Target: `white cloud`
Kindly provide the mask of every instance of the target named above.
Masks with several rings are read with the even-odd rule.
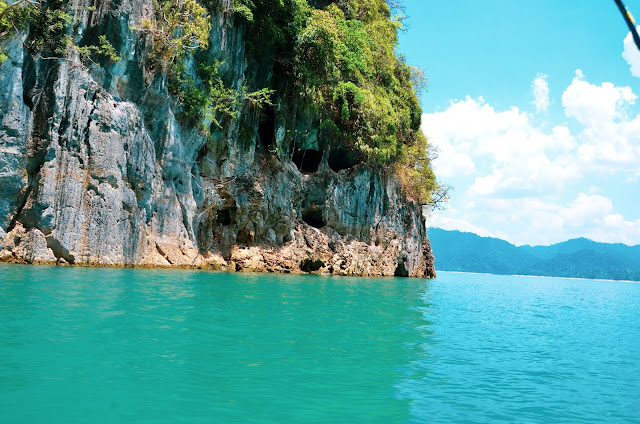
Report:
[[[633,222],[626,220],[621,214],[615,213],[613,202],[604,196],[579,193],[575,199],[567,204],[560,204],[550,200],[531,197],[515,199],[485,197],[479,198],[473,202],[474,207],[461,210],[455,217],[449,216],[446,211],[430,216],[427,225],[445,229],[471,232],[487,237],[498,237],[517,245],[548,245],[580,237],[586,237],[595,241],[611,243],[620,242],[632,245],[640,243],[640,220]],[[501,230],[491,230],[497,227]]]
[[[498,111],[482,98],[455,100],[445,111],[423,115],[423,131],[441,152],[433,164],[439,178],[445,183],[454,177],[456,188],[452,201],[456,209],[455,213],[437,212],[430,217],[430,225],[502,238],[516,244],[550,244],[577,237],[587,237],[597,241],[640,244],[640,221],[629,220],[615,210],[614,202],[603,194],[601,182],[607,180],[625,182],[636,181],[640,175],[640,115],[633,116],[630,112],[638,97],[630,87],[620,87],[608,82],[598,85],[589,83],[581,71],[577,69],[575,78],[561,96],[566,118],[576,119],[570,126],[560,125],[550,128],[516,107]],[[569,190],[581,187],[580,195]]]
[[[584,167],[608,168],[613,165],[625,167],[617,170],[624,170],[629,173],[637,175],[637,164],[640,159],[640,115],[629,117],[628,108],[636,102],[637,96],[630,87],[617,87],[608,81],[599,85],[590,84],[579,69],[572,83],[563,93],[562,100],[566,116],[575,119],[582,124],[582,130],[579,135],[580,143],[578,150],[578,158]]]
[[[469,155],[455,148],[446,137],[442,137],[439,133],[435,135],[429,136],[429,140],[433,145],[437,146],[437,159],[433,161],[433,169],[440,178],[448,179],[460,176],[467,176],[476,173],[475,163]]]
[[[636,45],[632,38],[631,32],[630,31],[624,40],[624,50],[622,54],[623,57],[627,62],[630,66],[632,75],[640,78],[640,51]],[[640,25],[636,28],[640,31]]]
[[[433,215],[428,218],[427,223],[428,227],[435,227],[447,230],[456,230],[464,232],[471,232],[483,237],[491,237],[498,238],[500,237],[485,228],[471,224],[464,220],[455,218],[438,215]]]
[[[637,97],[630,87],[617,87],[608,82],[603,83],[599,86],[591,84],[584,79],[584,75],[581,70],[577,70],[576,75],[571,84],[565,91],[562,96],[562,101],[567,117],[572,117],[576,119],[582,124],[588,127],[598,127],[607,125],[617,119],[621,119],[625,117],[625,106],[635,103]]]
[[[626,172],[628,178],[634,179],[640,175],[637,165],[640,161],[640,115],[633,118],[628,117],[628,107],[636,102],[638,96],[628,87],[619,87],[607,82],[597,86],[588,82],[581,71],[577,69],[575,78],[561,96],[566,116],[577,120],[582,126],[576,136],[563,124],[549,130],[536,124],[529,115],[515,107],[501,111],[495,109],[482,98],[453,101],[449,108],[442,112],[423,115],[423,130],[440,152],[433,164],[437,175],[443,180],[471,176],[475,179],[469,188],[469,195],[482,195],[547,193],[564,189],[570,183],[577,181],[586,173],[607,171],[614,165],[617,171]]]
[[[614,206],[611,200],[605,197],[597,195],[591,196],[581,193],[570,207],[562,209],[561,213],[569,228],[565,230],[568,238],[583,236],[595,241],[610,243],[624,243],[630,245],[636,245],[640,243],[640,220],[632,221],[626,220],[623,215],[614,212]]]
[[[532,85],[532,90],[534,97],[534,103],[537,113],[546,112],[550,104],[550,98],[549,96],[550,92],[548,84],[546,80],[548,76],[543,74],[538,74]]]
[[[591,237],[595,240],[611,243],[624,243],[630,245],[637,245],[640,238],[640,220],[632,221],[628,221],[620,214],[610,214],[604,218],[604,227],[593,230]]]
[[[573,162],[566,155],[576,149],[577,144],[567,127],[558,126],[546,132],[534,125],[528,115],[517,108],[501,111],[496,110],[481,98],[475,99],[468,97],[464,100],[453,102],[445,112],[423,115],[423,130],[430,140],[440,151],[438,158],[433,162],[436,173],[442,179],[473,175],[476,179],[470,191],[476,195],[490,195],[503,192],[556,190],[581,174]]]
[[[611,200],[601,195],[588,195],[581,192],[569,207],[563,208],[558,212],[567,225],[571,227],[584,227],[593,224],[597,224],[604,220],[604,218],[613,212],[613,204]]]

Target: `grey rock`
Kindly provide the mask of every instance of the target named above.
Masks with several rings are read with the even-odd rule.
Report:
[[[6,228],[14,217],[18,208],[20,191],[25,187],[27,178],[26,163],[24,156],[29,132],[29,110],[23,100],[23,84],[22,80],[23,54],[21,41],[17,39],[11,41],[5,48],[9,58],[0,67],[0,227]]]
[[[35,228],[29,230],[25,230],[21,227],[15,229],[14,234],[18,241],[13,249],[13,255],[17,260],[32,264],[51,264],[56,263],[57,259],[52,250],[48,247],[46,238],[42,232]]]
[[[316,173],[300,172],[287,153],[263,148],[259,135],[259,115],[246,106],[235,120],[228,120],[208,137],[179,120],[180,108],[168,93],[166,75],[149,75],[142,65],[148,52],[146,36],[131,30],[152,11],[152,1],[99,2],[94,11],[87,0],[80,0],[78,10],[82,10],[74,37],[80,43],[87,34],[108,28],[122,59],[117,64],[84,66],[73,55],[57,60],[44,60],[27,55],[18,39],[6,45],[11,58],[0,66],[0,246],[0,260],[81,265],[188,267],[281,272],[310,272],[341,275],[394,275],[400,263],[404,267],[403,276],[434,277],[433,260],[421,207],[404,197],[395,178],[362,165],[335,173],[328,167],[325,153]],[[230,23],[221,15],[212,17],[209,55],[223,63],[221,70],[228,85],[236,87],[265,77],[258,66],[249,67],[242,24]],[[317,118],[282,99],[275,99],[274,139],[278,146],[284,146],[287,129],[305,130],[299,148],[321,150],[327,142],[317,130]]]

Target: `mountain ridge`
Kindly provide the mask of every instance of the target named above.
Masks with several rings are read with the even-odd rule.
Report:
[[[582,237],[547,246],[534,246],[528,245],[516,246],[504,240],[491,237],[482,237],[473,233],[430,228],[428,233],[436,259],[436,269],[444,271],[477,272],[505,275],[523,275],[640,281],[640,245],[630,246],[620,243],[601,243]]]

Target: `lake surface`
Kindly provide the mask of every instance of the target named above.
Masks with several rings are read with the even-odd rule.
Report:
[[[440,272],[437,280],[332,278],[311,276],[229,274],[225,273],[10,266],[0,265],[0,423],[482,423],[505,422],[538,423],[640,423],[640,284],[617,282],[464,274]]]

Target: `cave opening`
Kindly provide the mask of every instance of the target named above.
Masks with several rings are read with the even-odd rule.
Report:
[[[301,150],[295,149],[293,154],[292,159],[295,164],[300,171],[303,172],[315,173],[318,169],[323,157],[323,151],[308,149]]]
[[[323,261],[320,259],[314,259],[308,258],[304,260],[303,260],[300,265],[300,269],[304,272],[309,273],[315,272],[319,270],[325,265]]]
[[[217,211],[217,223],[224,226],[228,226],[232,224],[235,220],[235,215],[236,213],[235,208],[224,208]]]
[[[407,257],[405,253],[403,253],[399,256],[398,260],[398,264],[394,273],[395,278],[396,277],[409,277],[409,272],[407,268]]]
[[[336,148],[338,149],[333,149],[329,152],[328,161],[328,165],[334,172],[338,172],[346,169],[350,169],[357,165],[361,162],[353,151],[349,151],[343,148]]]
[[[326,224],[324,220],[323,215],[322,209],[313,202],[308,206],[306,207],[302,213],[302,220],[309,225],[313,227],[318,229],[323,228]]]
[[[274,143],[275,139],[275,111],[272,105],[268,105],[263,108],[260,114],[258,129],[258,133],[262,146],[268,151]]]
[[[400,277],[405,278],[409,277],[409,274],[404,263],[399,263],[394,273],[395,278],[396,277]]]

